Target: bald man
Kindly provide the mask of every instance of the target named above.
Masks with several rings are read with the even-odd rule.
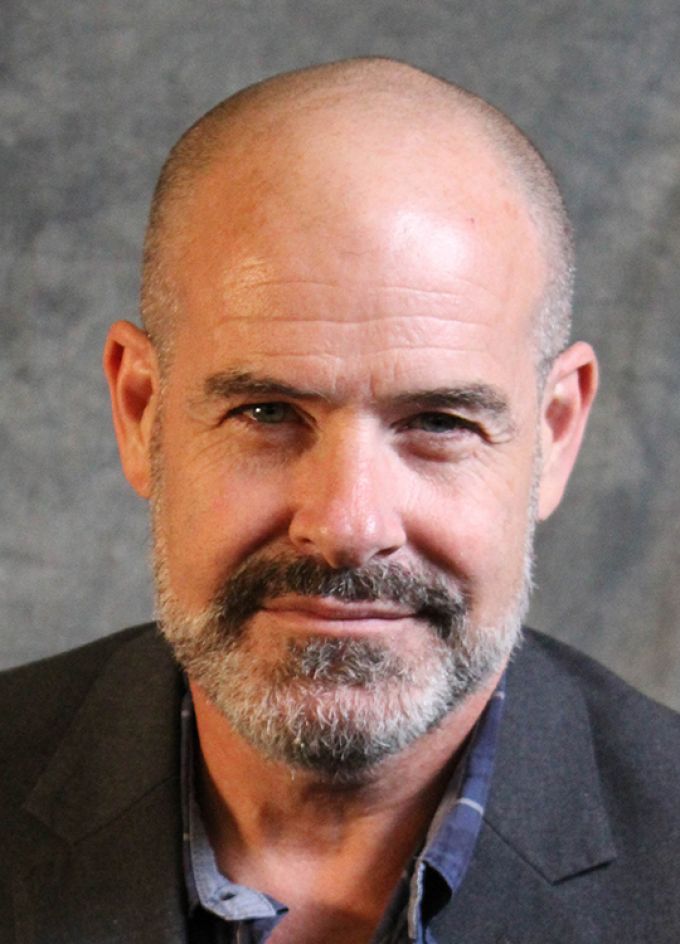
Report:
[[[8,889],[3,921],[9,940],[27,944],[176,941],[293,944],[676,942],[680,931],[677,788],[680,729],[676,715],[653,705],[586,659],[521,627],[530,591],[533,527],[557,507],[575,461],[597,384],[596,356],[586,343],[568,343],[573,261],[568,221],[554,180],[533,146],[504,116],[467,92],[405,65],[383,60],[354,60],[275,77],[221,103],[186,132],[166,162],[154,198],[145,249],[142,298],[144,329],[119,321],[110,330],[104,357],[123,469],[152,511],[158,626],[132,629],[78,651],[4,676],[0,696],[19,721],[7,732]]]

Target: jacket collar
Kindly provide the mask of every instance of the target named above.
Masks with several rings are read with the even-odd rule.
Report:
[[[497,772],[494,777],[487,819],[488,824],[551,884],[611,861],[616,856],[594,751],[590,718],[581,688],[545,653],[553,644],[544,636],[529,641],[509,669],[506,714],[501,730]]]
[[[43,848],[36,847],[33,867],[17,883],[20,942],[43,944],[70,941],[146,944],[184,940],[184,905],[181,892],[181,829],[179,813],[179,748],[178,743],[180,676],[164,643],[150,630],[123,644],[101,672],[23,808],[46,828]]]
[[[574,925],[573,915],[560,909],[554,886],[612,861],[616,856],[594,751],[590,720],[583,694],[577,683],[550,656],[551,641],[530,633],[508,670],[506,703],[491,790],[477,849],[462,888],[432,923],[436,941],[465,940],[470,944],[545,944],[546,940],[578,942],[584,939]]]

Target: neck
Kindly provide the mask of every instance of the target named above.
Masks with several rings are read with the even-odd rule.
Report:
[[[399,754],[380,763],[359,782],[352,784],[334,783],[332,779],[266,759],[240,737],[196,684],[192,687],[201,751],[199,795],[207,828],[221,870],[233,880],[265,891],[288,904],[308,891],[317,901],[326,880],[339,900],[366,901],[380,915],[407,862],[421,844],[463,746],[498,681],[498,674],[482,689],[472,695],[433,730]]]

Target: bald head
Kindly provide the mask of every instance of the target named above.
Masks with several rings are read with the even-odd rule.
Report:
[[[370,230],[377,239],[380,231],[372,217],[400,214],[405,220],[414,201],[436,213],[462,201],[471,206],[486,204],[488,218],[513,218],[519,205],[536,232],[545,264],[542,293],[532,318],[540,375],[567,342],[570,324],[573,260],[570,228],[555,180],[534,146],[502,113],[465,90],[406,65],[383,59],[356,59],[288,73],[247,88],[216,106],[182,135],[165,162],[154,196],[145,246],[142,286],[142,315],[145,327],[165,361],[170,353],[177,325],[182,316],[181,274],[201,226],[203,239],[210,239],[211,227],[237,243],[240,226],[263,226],[275,208],[286,210],[301,227],[322,217],[349,246]],[[219,213],[212,212],[224,197]]]

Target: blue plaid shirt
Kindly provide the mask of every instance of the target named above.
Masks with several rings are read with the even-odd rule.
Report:
[[[465,753],[461,759],[433,818],[422,850],[404,873],[390,905],[374,937],[374,944],[436,944],[424,917],[432,911],[427,906],[434,885],[442,880],[452,896],[462,883],[475,848],[483,816],[492,775],[505,692],[503,677],[476,725]],[[203,824],[195,792],[193,759],[197,742],[191,697],[188,690],[182,705],[182,789],[184,836],[184,870],[191,919],[199,918],[202,929],[200,939],[218,944],[263,944],[274,927],[287,911],[286,906],[265,894],[230,881],[219,870]]]

